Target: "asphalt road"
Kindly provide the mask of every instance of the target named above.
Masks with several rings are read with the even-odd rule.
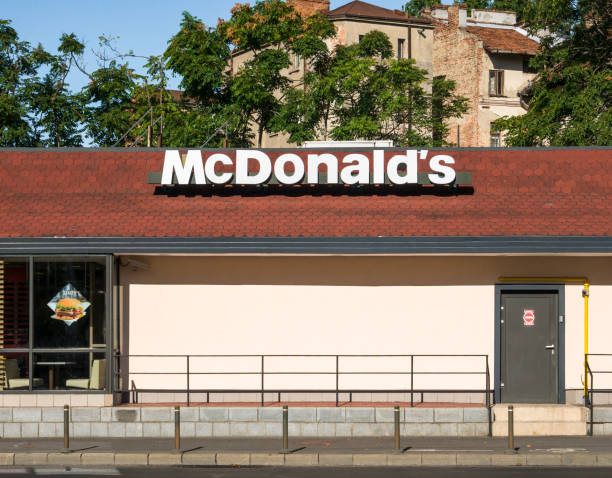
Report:
[[[369,477],[396,478],[485,478],[493,476],[497,478],[523,478],[528,477],[547,478],[600,478],[612,476],[612,468],[564,468],[558,467],[474,468],[357,468],[347,467],[304,468],[268,467],[262,468],[252,467],[204,468],[198,467],[162,468],[164,467],[146,468],[142,467],[122,468],[69,468],[59,467],[21,468],[20,467],[0,469],[0,477],[34,477],[57,476],[85,477],[106,476],[119,476],[131,478],[164,478],[169,477],[192,478],[317,478],[362,478]]]

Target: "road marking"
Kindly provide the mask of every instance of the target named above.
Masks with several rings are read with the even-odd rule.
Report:
[[[95,476],[116,476],[122,474],[117,468],[82,468],[65,467],[63,468],[35,468],[34,471],[36,475],[72,475]]]
[[[476,450],[472,449],[468,450],[462,449],[458,450],[448,449],[410,449],[406,451],[409,452],[442,452],[446,453],[450,452],[457,453],[470,453],[475,452],[479,453],[486,452],[495,452],[495,450],[485,449],[487,450]]]
[[[547,449],[536,449],[536,451],[545,451],[555,453],[565,453],[582,452],[586,452],[587,450],[583,448],[551,448]]]

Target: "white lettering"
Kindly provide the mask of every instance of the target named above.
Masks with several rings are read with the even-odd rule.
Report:
[[[207,160],[205,164],[205,173],[210,182],[214,184],[225,184],[231,181],[233,175],[231,172],[217,173],[215,170],[216,164],[220,163],[228,166],[233,164],[232,160],[225,154],[219,153],[215,153],[210,156]]]
[[[428,150],[408,150],[403,154],[391,157],[385,167],[385,150],[372,150],[372,165],[367,155],[357,153],[347,154],[342,160],[343,166],[340,172],[337,155],[329,153],[307,154],[307,175],[305,162],[300,153],[284,153],[277,158],[273,168],[270,158],[266,153],[256,150],[237,150],[233,159],[230,154],[214,153],[203,162],[201,150],[189,150],[182,160],[179,150],[166,150],[161,181],[161,185],[171,185],[177,183],[181,185],[195,184],[204,185],[208,182],[215,184],[228,184],[234,176],[237,184],[252,185],[263,184],[269,181],[273,174],[277,178],[279,183],[288,185],[302,183],[305,177],[308,184],[337,184],[341,182],[348,185],[361,184],[369,184],[372,176],[372,184],[383,184],[387,181],[394,185],[418,184],[418,159],[427,160]],[[454,169],[455,160],[450,155],[436,155],[429,159],[429,181],[436,185],[452,184],[456,179],[456,173]],[[327,173],[327,179],[319,182],[319,175],[323,165]],[[254,170],[249,174],[249,160],[257,162]],[[232,169],[223,171],[219,164]],[[288,163],[292,165],[291,170],[285,171]]]
[[[352,184],[369,184],[369,160],[364,154],[349,154],[343,158],[342,162],[349,165],[343,168],[340,174],[340,177],[343,183],[351,185]],[[349,164],[351,163],[357,163],[355,164]]]
[[[325,164],[327,172],[327,180],[326,184],[338,184],[338,161],[335,155],[327,153],[321,154],[308,154],[308,170],[307,181],[311,184],[319,184],[319,168],[321,164]]]
[[[236,184],[259,184],[264,183],[269,180],[272,170],[271,162],[268,156],[263,152],[255,150],[238,150],[236,153]],[[249,159],[255,159],[259,164],[258,172],[254,175],[248,175],[248,163]]]
[[[192,150],[188,151],[184,166],[178,150],[167,150],[165,154],[161,185],[169,185],[173,184],[173,174],[175,174],[179,185],[184,185],[189,184],[192,176],[194,174],[196,184],[206,184],[201,154],[200,150]]]
[[[385,182],[384,157],[384,150],[375,150],[373,154],[373,184],[382,184]]]
[[[405,155],[397,155],[391,158],[387,166],[387,175],[392,183],[397,185],[408,184],[414,184],[418,183],[418,176],[417,153],[415,150],[408,150]],[[406,165],[406,175],[400,175],[398,171],[400,163]]]
[[[451,167],[442,164],[455,164],[455,160],[451,156],[445,155],[436,155],[431,158],[429,164],[431,170],[439,174],[429,174],[428,176],[431,183],[440,185],[445,184],[450,184],[455,180],[456,176],[455,170]]]
[[[297,154],[287,153],[278,157],[274,165],[274,173],[276,177],[281,184],[295,184],[302,181],[305,170],[303,161]],[[285,172],[285,165],[289,163],[293,164],[294,170],[290,175]]]

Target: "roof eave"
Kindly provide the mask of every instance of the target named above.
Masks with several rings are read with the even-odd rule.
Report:
[[[327,17],[331,20],[367,20],[379,23],[393,23],[406,25],[424,26],[434,28],[433,22],[425,19],[421,20],[413,18],[406,18],[405,20],[400,18],[395,19],[370,16],[353,14],[328,14]]]

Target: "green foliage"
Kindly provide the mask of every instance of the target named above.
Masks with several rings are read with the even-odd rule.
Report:
[[[87,113],[86,132],[98,146],[113,146],[137,119],[136,105],[132,103],[132,96],[136,89],[135,76],[126,64],[120,65],[115,61],[111,61],[109,65],[93,72],[90,76],[90,81],[83,91],[84,102],[88,104]]]
[[[290,4],[281,0],[259,0],[254,5],[236,4],[228,21],[220,20],[216,27],[207,27],[197,18],[185,12],[178,31],[169,42],[163,56],[141,57],[132,52],[122,53],[115,48],[113,38],[100,37],[99,66],[93,72],[87,72],[79,62],[86,46],[73,34],[62,34],[57,54],[51,54],[19,40],[9,21],[0,21],[0,146],[79,146],[87,138],[96,146],[145,145],[150,134],[152,143],[170,147],[228,146],[245,147],[255,142],[260,147],[264,132],[287,133],[296,144],[317,138],[352,139],[392,139],[399,145],[443,144],[445,119],[464,111],[464,100],[453,95],[453,85],[446,82],[443,89],[434,81],[433,90],[427,85],[426,72],[416,67],[413,60],[394,60],[392,44],[384,33],[375,31],[365,35],[360,43],[329,51],[325,41],[335,35],[335,28],[325,16],[301,17]],[[70,92],[66,77],[75,67],[88,77],[88,83],[79,93]],[[167,71],[181,77],[182,98],[167,89]],[[143,58],[146,62],[140,75],[129,66],[130,58]]]
[[[433,0],[410,0],[404,5],[403,10],[407,12],[409,15],[416,16],[420,16],[420,11],[426,8],[430,8],[440,2]]]
[[[534,33],[548,31],[548,35],[544,35],[539,54],[530,62],[540,70],[530,89],[530,109],[525,115],[514,118],[505,118],[496,122],[498,128],[507,132],[505,142],[512,146],[547,146],[610,145],[612,141],[612,116],[610,111],[612,95],[612,44],[609,40],[609,33],[612,29],[612,11],[607,0],[538,0],[527,8],[527,15],[533,19],[529,29]]]
[[[18,33],[10,26],[10,20],[0,20],[0,146],[4,147],[19,146],[35,146],[37,142],[37,134],[28,120],[28,106],[31,95],[31,82],[36,78],[37,68],[47,60],[47,56],[40,46],[33,50],[28,42],[19,41]]]
[[[327,139],[327,131],[333,140],[392,140],[398,146],[444,145],[447,130],[443,124],[448,118],[460,115],[467,110],[466,99],[453,96],[454,83],[443,80],[436,80],[433,85],[434,95],[427,92],[426,71],[416,67],[413,59],[391,59],[392,48],[388,38],[383,33],[375,31],[365,35],[360,43],[348,46],[338,46],[333,54],[320,57],[313,65],[313,71],[306,75],[305,84],[306,91],[296,91],[287,97],[277,118],[277,129],[289,133],[290,141],[298,143],[320,137]]]

